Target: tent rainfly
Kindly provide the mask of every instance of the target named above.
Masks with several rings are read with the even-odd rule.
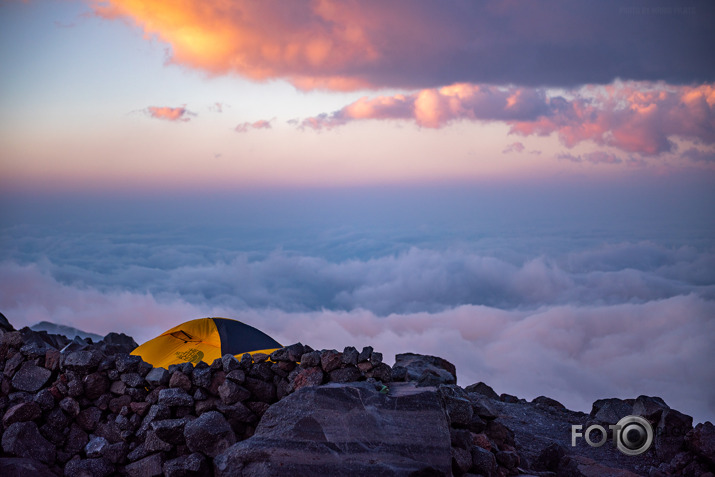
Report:
[[[231,354],[239,357],[245,353],[264,353],[268,354],[282,347],[280,343],[261,331],[239,321],[225,318],[212,317],[193,320],[181,324],[148,341],[134,349],[130,354],[140,356],[145,361],[156,367],[168,368],[169,365],[187,362],[197,363],[203,361],[209,364],[226,354]]]

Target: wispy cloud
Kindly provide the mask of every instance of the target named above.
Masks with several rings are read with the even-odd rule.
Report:
[[[153,118],[163,120],[175,122],[186,122],[190,121],[191,117],[197,115],[189,111],[184,106],[178,107],[164,107],[150,106],[145,110],[148,115]]]
[[[583,141],[591,141],[600,146],[609,146],[628,152],[650,156],[675,151],[675,138],[682,138],[710,145],[715,144],[715,84],[695,86],[671,86],[662,84],[616,83],[603,87],[586,87],[573,91],[566,97],[541,89],[458,84],[447,87],[423,90],[406,95],[384,96],[372,98],[364,97],[331,114],[323,114],[302,120],[301,128],[330,129],[358,120],[407,120],[427,128],[443,128],[456,121],[468,121],[503,122],[509,125],[511,133],[524,136],[557,134],[562,144],[572,148]]]
[[[240,124],[235,127],[235,131],[240,133],[244,133],[250,130],[255,129],[271,129],[272,127],[271,123],[273,119],[269,120],[259,120],[252,123],[250,122],[245,122]]]
[[[92,1],[95,13],[106,18],[129,19],[150,35],[170,43],[173,62],[217,74],[236,73],[254,79],[284,78],[303,89],[353,90],[368,87],[426,88],[458,82],[552,86],[572,86],[589,83],[606,84],[616,79],[663,80],[677,84],[715,80],[715,70],[708,45],[715,43],[715,34],[706,19],[713,17],[715,7],[707,2],[697,4],[697,14],[637,15],[625,13],[620,3],[581,2],[566,9],[556,0],[536,3],[490,2],[444,4],[428,0],[376,2],[295,0],[291,2],[191,0],[178,3],[170,0],[137,3],[129,0]]]
[[[617,156],[613,154],[601,151],[596,151],[594,152],[587,153],[580,155],[574,155],[567,153],[558,155],[559,160],[560,159],[578,163],[587,162],[594,164],[619,164],[623,162],[623,160]]]
[[[524,151],[525,147],[522,142],[516,142],[509,144],[502,152],[502,153],[506,154],[514,152],[520,153]]]

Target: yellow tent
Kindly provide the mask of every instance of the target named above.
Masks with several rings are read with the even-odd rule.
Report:
[[[228,354],[239,356],[245,353],[270,353],[283,346],[261,331],[237,320],[213,317],[193,320],[181,324],[144,343],[133,350],[130,354],[141,356],[143,360],[157,367],[168,368],[169,365],[187,362],[197,363],[203,361],[210,364],[216,359]]]

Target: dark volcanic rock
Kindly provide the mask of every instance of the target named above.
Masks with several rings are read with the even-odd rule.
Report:
[[[68,462],[65,467],[65,476],[70,477],[85,477],[89,476],[96,477],[106,477],[111,475],[114,471],[114,467],[107,459],[101,458],[91,458],[89,459],[73,459]]]
[[[193,454],[184,455],[168,461],[164,465],[163,467],[164,477],[209,477],[211,474],[210,467],[205,457],[199,453],[191,453]]]
[[[2,448],[5,453],[21,457],[38,459],[42,462],[50,464],[54,463],[56,453],[55,446],[44,438],[40,433],[37,426],[34,422],[17,422],[8,427],[3,434],[2,439]]]
[[[62,368],[85,374],[95,370],[102,359],[102,354],[96,351],[90,350],[80,350],[82,351],[77,351],[67,354],[61,367]]]
[[[597,421],[608,424],[615,424],[622,418],[631,414],[633,409],[632,406],[623,400],[615,398],[611,398],[609,399],[603,399],[595,401],[590,415]]]
[[[29,392],[36,392],[46,384],[52,374],[50,370],[37,366],[30,361],[26,361],[14,375],[11,382],[13,387],[19,390]]]
[[[196,419],[186,424],[184,430],[184,434],[187,446],[192,452],[200,452],[210,457],[214,457],[224,451],[236,442],[235,434],[222,414],[216,411],[208,411]]]
[[[217,476],[238,475],[293,475],[297,476],[318,475],[344,476],[351,475],[409,475],[451,475],[451,453],[449,427],[438,393],[434,390],[416,388],[410,384],[393,385],[388,394],[379,393],[371,383],[353,383],[349,384],[330,384],[318,387],[306,387],[288,396],[268,409],[256,429],[254,436],[233,446],[215,458],[214,467]]]
[[[442,358],[432,356],[409,353],[405,353],[396,355],[395,367],[400,367],[405,368],[407,373],[406,380],[411,381],[415,381],[422,386],[436,386],[440,384],[455,384],[457,383],[455,366]]]
[[[161,454],[156,453],[129,464],[125,467],[125,471],[129,476],[136,477],[149,477],[162,475],[162,461]]]
[[[180,388],[170,388],[161,390],[159,394],[159,404],[172,407],[181,406],[192,406],[194,403],[193,398],[184,390]]]
[[[500,399],[499,395],[495,392],[493,388],[483,382],[479,382],[474,384],[470,385],[465,388],[466,391],[472,393],[476,393],[484,395],[492,399],[498,400]]]
[[[29,476],[36,477],[57,477],[46,465],[39,461],[29,458],[14,458],[6,457],[4,458],[0,458],[0,474],[4,477],[25,477]]]
[[[32,421],[40,417],[42,413],[40,406],[33,401],[18,404],[7,410],[2,419],[3,426],[6,428],[15,423],[18,422]]]

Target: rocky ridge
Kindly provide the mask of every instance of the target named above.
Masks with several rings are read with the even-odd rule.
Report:
[[[708,422],[692,427],[692,418],[670,408],[660,398],[643,396],[631,400],[607,399],[596,401],[590,414],[570,411],[552,399],[540,397],[529,402],[507,394],[498,395],[485,383],[458,387],[454,365],[441,358],[408,353],[397,355],[393,367],[384,364],[382,354],[370,349],[319,350],[297,343],[266,355],[225,356],[211,363],[186,363],[158,369],[128,354],[137,344],[127,335],[111,333],[98,342],[23,329],[16,332],[6,320],[0,320],[0,413],[2,420],[0,475],[141,476],[395,475],[456,475],[621,476],[712,475],[715,468],[715,428]],[[582,440],[571,448],[570,425],[612,424],[628,414],[642,415],[652,423],[656,439],[648,451],[638,456],[624,456],[610,443],[594,449]]]

